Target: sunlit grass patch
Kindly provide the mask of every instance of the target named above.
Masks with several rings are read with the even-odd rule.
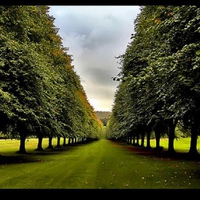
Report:
[[[190,142],[191,138],[177,138],[179,139],[174,139],[174,148],[176,152],[188,152],[190,147]],[[160,147],[161,145],[164,149],[168,149],[168,138],[161,138],[160,141]],[[151,139],[150,144],[151,142],[151,147],[154,148],[156,147],[156,141],[155,139]],[[200,140],[198,140],[197,143],[197,149],[200,153]],[[144,145],[146,146],[146,139]]]
[[[8,154],[13,153],[15,154],[19,149],[20,144],[20,140],[16,139],[0,139],[0,154]],[[26,151],[29,153],[34,151],[37,148],[38,140],[37,138],[28,138],[27,140],[26,138],[25,145]],[[48,146],[48,138],[44,138],[42,144],[43,149],[46,149]],[[57,139],[55,138],[53,138],[52,143],[52,144],[55,148],[57,144]],[[62,137],[60,143],[62,147],[62,144],[63,140]],[[67,139],[66,141],[68,141]]]

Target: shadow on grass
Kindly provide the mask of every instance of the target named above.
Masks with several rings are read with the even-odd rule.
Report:
[[[24,163],[37,162],[41,162],[41,158],[37,157],[40,156],[46,156],[51,155],[60,154],[67,151],[72,151],[79,146],[86,145],[95,141],[89,140],[91,141],[84,142],[80,142],[72,144],[62,145],[58,147],[48,148],[47,148],[40,150],[35,149],[35,150],[28,152],[24,153],[20,153],[18,150],[15,154],[11,153],[7,153],[3,155],[0,154],[0,165],[11,164]]]
[[[25,153],[21,153],[17,152],[15,154],[11,153],[6,153],[8,154],[2,155],[0,153],[0,165],[9,164],[25,163],[32,162],[41,162],[41,157],[39,158],[38,156],[45,156],[58,154],[62,154],[62,153],[67,151],[71,152],[72,151],[78,147],[83,145],[87,145],[93,142],[95,142],[95,140],[90,140],[90,141],[64,145],[62,145],[59,147],[48,148],[40,150],[36,149],[30,152]],[[167,150],[162,148],[158,149],[153,148],[147,149],[146,147],[136,146],[131,145],[121,141],[110,140],[111,144],[116,146],[120,148],[124,148],[132,152],[137,155],[148,156],[154,157],[162,159],[168,159],[185,160],[200,161],[200,154],[196,155],[192,155],[186,152],[175,152],[171,155]]]
[[[183,160],[200,161],[200,154],[191,155],[190,153],[184,152],[178,152],[174,151],[173,153],[168,152],[167,149],[162,148],[162,147],[158,149],[154,148],[148,148],[140,146],[134,146],[126,143],[122,141],[118,141],[112,140],[114,141],[110,141],[114,144],[112,145],[116,145],[119,147],[127,149],[135,154],[139,155],[143,155],[147,156],[156,157],[162,159],[170,159]]]

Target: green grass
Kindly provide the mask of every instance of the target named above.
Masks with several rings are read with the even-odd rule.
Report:
[[[4,159],[7,161],[0,164],[0,188],[17,189],[47,189],[51,188],[60,189],[125,189],[136,189],[141,188],[145,189],[180,188],[200,188],[200,161],[196,161],[184,159],[172,158],[154,154],[151,149],[151,154],[146,153],[146,151],[138,151],[138,148],[119,142],[115,142],[103,139],[84,144],[77,144],[63,147],[59,149],[50,150],[46,149],[49,140],[44,139],[43,146],[45,150],[41,152],[34,151],[37,145],[37,139],[29,139],[26,145],[28,154],[24,155],[16,153],[19,146],[19,140],[0,140],[0,159]],[[189,138],[183,138],[185,139],[175,140],[175,146],[178,151],[188,152],[189,142]],[[162,139],[161,144],[164,148],[167,147],[167,139]],[[154,146],[155,142],[153,139],[150,145]],[[54,139],[52,144],[56,145],[56,139]]]
[[[180,139],[175,139],[174,142],[174,147],[176,152],[188,152],[190,147],[190,138],[178,138]],[[168,139],[166,138],[161,138],[160,142],[160,146],[163,146],[166,150],[168,147]],[[151,140],[151,147],[155,147],[156,146],[156,142],[155,140]],[[199,152],[200,154],[200,142],[198,139],[197,148],[197,149]]]

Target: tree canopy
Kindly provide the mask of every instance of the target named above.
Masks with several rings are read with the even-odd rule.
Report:
[[[141,11],[134,22],[135,26],[134,33],[131,38],[131,42],[127,46],[125,53],[119,57],[121,65],[121,71],[119,75],[120,83],[115,95],[115,101],[107,132],[107,138],[114,139],[128,137],[138,135],[143,138],[145,134],[151,134],[152,132],[156,135],[158,148],[159,146],[159,138],[163,135],[168,135],[169,139],[169,151],[173,153],[173,141],[175,137],[175,127],[179,126],[185,130],[189,130],[191,138],[190,154],[197,154],[196,146],[197,138],[199,134],[200,94],[199,80],[200,78],[200,27],[200,10],[199,6],[193,5],[183,5],[179,6],[169,5],[156,5],[154,6],[140,6]]]
[[[26,152],[25,147],[25,139],[29,136],[35,136],[41,139],[44,137],[67,137],[75,138],[82,137],[90,139],[96,139],[102,136],[102,123],[97,117],[92,106],[90,105],[85,92],[81,84],[79,76],[76,73],[72,64],[72,55],[68,55],[68,48],[63,46],[62,39],[58,33],[58,29],[54,24],[54,17],[49,15],[49,6],[37,6],[15,5],[13,6],[0,6],[0,119],[0,131],[4,134],[10,134],[14,137],[20,137],[20,152]]]

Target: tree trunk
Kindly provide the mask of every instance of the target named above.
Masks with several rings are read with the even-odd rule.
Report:
[[[126,138],[125,143],[128,144],[128,136],[126,136]]]
[[[173,154],[175,153],[174,146],[175,131],[175,129],[177,121],[172,119],[169,121],[169,129],[168,140],[169,138],[168,143],[168,153]]]
[[[71,137],[69,137],[68,140],[68,144],[72,143],[71,142]]]
[[[141,147],[144,147],[144,142],[145,134],[146,133],[142,132],[141,137]]]
[[[136,143],[135,140],[135,133],[133,133],[132,138],[132,144],[134,147]]]
[[[64,135],[63,140],[63,146],[66,146],[66,137]]]
[[[198,155],[197,146],[198,131],[197,127],[197,123],[195,121],[193,125],[192,123],[191,130],[191,137],[190,148],[188,153],[193,156],[194,156]]]
[[[137,133],[136,144],[138,147],[139,145],[139,133]]]
[[[155,134],[156,142],[156,149],[160,149],[160,127],[158,126],[156,126],[154,130]]]
[[[17,152],[22,153],[27,153],[25,147],[25,142],[26,138],[24,134],[20,134],[20,144],[19,151]]]
[[[136,133],[135,135],[134,142],[134,146],[139,146],[139,133]]]
[[[150,139],[151,133],[151,131],[148,131],[147,134],[147,146],[145,146],[149,149],[151,149],[150,141],[151,137]]]
[[[43,138],[42,136],[38,136],[38,142],[37,149],[35,150],[42,151],[43,150],[42,146],[42,142]]]
[[[131,137],[129,135],[127,138],[127,144],[130,144],[131,142]]]
[[[53,149],[52,141],[53,137],[51,136],[49,136],[49,143],[47,149]]]
[[[58,136],[57,139],[57,146],[56,147],[60,148],[61,147],[60,144],[60,136]]]
[[[130,139],[130,143],[132,146],[133,142],[133,136],[131,134]]]

